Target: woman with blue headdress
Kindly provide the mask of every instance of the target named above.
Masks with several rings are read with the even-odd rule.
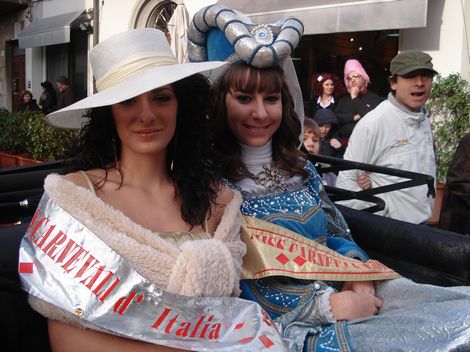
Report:
[[[220,74],[213,87],[212,138],[215,167],[226,180],[243,194],[242,212],[247,232],[242,235],[248,250],[243,263],[242,297],[258,302],[274,320],[291,351],[413,351],[417,350],[436,351],[465,350],[470,349],[469,308],[470,291],[467,287],[445,288],[417,284],[398,275],[380,263],[372,260],[355,244],[342,216],[327,196],[315,168],[298,152],[302,108],[293,97],[298,86],[289,57],[302,35],[303,25],[293,17],[270,26],[252,25],[237,12],[220,5],[213,5],[200,11],[194,16],[190,33],[190,59],[194,61],[225,59],[232,64]]]

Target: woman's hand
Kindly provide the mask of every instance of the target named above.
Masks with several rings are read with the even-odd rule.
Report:
[[[357,179],[357,183],[361,189],[366,190],[371,188],[372,186],[372,184],[368,173],[363,172],[365,173],[360,174]]]
[[[341,148],[342,145],[340,141],[339,142],[336,138],[332,138],[330,141],[330,145],[334,148],[337,149]]]
[[[371,294],[365,293],[358,293],[349,290],[331,294],[330,299],[331,310],[333,315],[336,320],[351,320],[370,316],[378,314],[378,310],[382,305],[382,301],[378,298]]]

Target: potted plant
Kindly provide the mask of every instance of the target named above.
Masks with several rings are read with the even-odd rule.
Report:
[[[17,112],[11,113],[7,111],[0,111],[0,153],[0,167],[11,167],[45,161],[59,160],[65,158],[76,137],[77,132],[73,130],[60,130],[47,125],[42,112],[33,112],[23,113]]]
[[[457,73],[453,73],[446,77],[437,76],[433,84],[429,100],[426,105],[431,121],[433,133],[433,139],[436,147],[437,167],[437,173],[436,198],[433,216],[430,223],[437,224],[440,213],[442,200],[445,189],[445,179],[449,165],[453,157],[459,142],[470,127],[470,84]]]

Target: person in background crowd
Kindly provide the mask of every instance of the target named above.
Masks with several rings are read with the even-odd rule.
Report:
[[[320,131],[320,149],[319,154],[338,158],[342,158],[344,151],[342,144],[338,135],[337,128],[337,120],[334,112],[328,109],[320,109],[316,111],[314,118],[315,122],[318,124]]]
[[[59,91],[58,99],[56,109],[59,110],[74,103],[74,94],[72,88],[70,87],[68,78],[64,76],[59,76],[56,83]]]
[[[20,97],[20,103],[19,110],[20,112],[39,111],[40,109],[38,105],[37,104],[35,99],[33,99],[33,95],[31,91],[27,90],[25,90],[21,92]]]
[[[57,102],[57,94],[51,82],[49,81],[45,81],[41,83],[41,85],[43,87],[43,91],[39,99],[39,104],[44,114],[48,114],[54,111],[55,111]]]
[[[367,90],[370,80],[369,76],[359,61],[355,59],[351,59],[346,61],[344,68],[344,81],[349,94],[344,95],[339,101],[335,111],[339,124],[338,134],[342,139],[343,146],[346,147],[350,136],[357,122],[369,112],[379,105],[382,99],[377,95]]]
[[[318,124],[310,117],[306,116],[304,120],[304,127],[303,131],[304,135],[303,140],[303,149],[311,155],[315,155],[319,154],[320,146],[320,130]]]
[[[330,109],[334,111],[340,97],[344,95],[346,91],[340,79],[336,75],[329,73],[320,73],[312,76],[311,83],[311,87],[313,99],[309,100],[306,106],[306,116],[314,116],[316,111],[319,109]]]
[[[315,155],[319,154],[320,148],[321,131],[318,125],[312,118],[306,117],[304,121],[304,130],[303,149],[310,155]],[[321,175],[322,183],[329,186],[335,186],[336,179],[336,175],[331,172],[325,173],[321,173],[321,164],[316,163],[314,166],[318,170]]]
[[[459,144],[448,170],[446,178],[446,189],[442,206],[439,223],[439,227],[447,230],[469,235],[470,233],[470,131],[462,139]]]
[[[433,68],[432,59],[428,54],[418,51],[406,51],[400,53],[393,58],[390,65],[391,76],[390,80],[391,90],[386,101],[381,104],[359,121],[352,134],[348,146],[344,155],[344,159],[386,167],[426,174],[436,178],[436,166],[431,127],[424,105],[430,94],[433,78],[436,72]],[[420,225],[432,216],[433,199],[427,196],[427,185],[422,185],[376,195],[386,201],[385,209],[379,213],[384,216]],[[359,170],[340,171],[337,181],[337,187],[354,191],[362,189],[357,181]],[[373,187],[377,187],[396,183],[399,178],[389,175],[374,173],[368,173]],[[364,202],[356,200],[352,200],[341,203],[358,209],[364,208]]]

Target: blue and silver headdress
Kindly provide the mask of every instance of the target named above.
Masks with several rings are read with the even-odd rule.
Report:
[[[188,35],[189,41],[189,57],[192,62],[213,61],[227,61],[232,62],[241,60],[253,66],[260,68],[272,67],[277,65],[292,54],[303,33],[303,25],[298,19],[291,17],[283,19],[274,24],[251,24],[249,19],[241,13],[221,5],[213,5],[203,9],[196,13],[191,23]]]
[[[195,14],[189,28],[188,41],[189,60],[193,62],[216,61],[226,61],[232,63],[241,61],[258,68],[266,68],[280,66],[284,69],[290,92],[293,97],[296,111],[302,124],[304,118],[303,99],[295,70],[290,57],[299,42],[304,30],[302,22],[294,17],[284,18],[273,24],[252,24],[250,19],[240,12],[221,5],[211,5],[200,10]]]

